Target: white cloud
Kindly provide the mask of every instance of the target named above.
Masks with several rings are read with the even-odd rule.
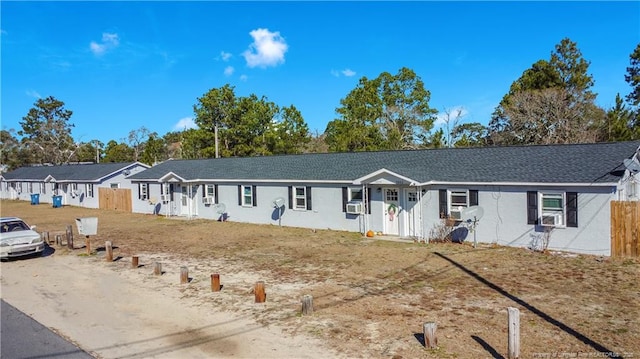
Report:
[[[450,126],[458,119],[458,126],[462,121],[469,113],[463,106],[457,106],[455,107],[446,109],[436,115],[436,119],[434,122],[434,127],[438,127],[446,124],[448,118]]]
[[[197,126],[194,121],[192,117],[186,117],[179,120],[174,127],[174,131],[182,131],[184,130],[197,128]]]
[[[102,33],[102,41],[99,43],[95,41],[90,41],[90,49],[94,55],[99,56],[103,55],[107,51],[115,48],[119,46],[119,36],[114,33]]]
[[[224,75],[227,76],[231,76],[234,72],[235,70],[233,66],[227,66],[224,70]]]
[[[0,29],[0,34],[3,35],[8,35],[8,32],[6,30],[2,29]]]
[[[244,74],[240,76],[240,80],[244,82],[246,82],[248,80],[248,76]]]
[[[39,99],[43,98],[42,97],[37,91],[33,90],[29,89],[31,90],[27,90],[26,93],[27,96]]]
[[[227,62],[232,56],[232,55],[233,54],[222,51],[221,51],[220,55],[220,59],[223,61]]]
[[[250,34],[253,37],[254,41],[243,54],[248,66],[252,68],[255,67],[260,67],[264,68],[270,66],[277,66],[277,65],[285,62],[284,55],[288,51],[288,46],[283,37],[281,37],[279,32],[271,32],[267,29],[259,29],[251,31]]]
[[[331,74],[336,77],[340,77],[342,75],[347,77],[351,77],[356,75],[356,72],[352,71],[352,70],[347,68],[347,69],[342,70],[340,71],[331,69]]]
[[[342,70],[342,74],[347,77],[351,77],[357,74],[353,71],[352,70],[347,68],[348,69]]]

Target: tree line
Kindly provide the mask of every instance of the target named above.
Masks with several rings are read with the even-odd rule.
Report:
[[[245,97],[237,96],[234,87],[229,84],[210,90],[198,98],[193,107],[195,128],[166,133],[162,136],[143,127],[130,131],[127,137],[121,140],[77,142],[72,137],[72,111],[66,109],[64,103],[52,96],[38,100],[20,122],[21,129],[0,130],[1,162],[5,170],[36,164],[59,164],[83,162],[116,162],[139,161],[150,165],[169,159],[196,159],[218,157],[236,157],[325,152],[337,152],[456,147],[604,142],[640,139],[640,43],[633,51],[624,77],[631,89],[624,97],[618,93],[611,108],[605,109],[595,105],[594,79],[588,72],[590,62],[584,59],[576,43],[566,38],[556,45],[549,58],[537,61],[516,79],[495,109],[486,126],[478,122],[460,123],[463,116],[461,110],[445,110],[441,115],[445,125],[434,131],[438,111],[429,106],[430,94],[421,78],[411,69],[402,67],[396,74],[385,72],[372,79],[362,77],[354,89],[345,96],[336,110],[337,118],[329,121],[323,133],[311,133],[300,111],[293,105],[283,107],[254,94]]]

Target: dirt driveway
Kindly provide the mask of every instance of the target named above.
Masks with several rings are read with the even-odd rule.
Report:
[[[69,207],[32,206],[28,202],[2,201],[2,215],[16,215],[38,226],[38,231],[63,231],[72,224],[75,235],[75,250],[53,244],[54,254],[33,260],[2,263],[2,298],[18,286],[16,275],[45,277],[46,268],[64,268],[57,275],[62,281],[40,280],[22,289],[37,298],[54,297],[55,306],[63,309],[71,298],[81,298],[80,303],[50,319],[42,313],[44,325],[67,323],[68,331],[58,330],[106,357],[190,357],[455,358],[507,358],[507,307],[520,309],[521,358],[566,357],[640,357],[640,262],[561,253],[543,254],[517,248],[447,244],[424,244],[364,238],[359,234],[200,220],[177,220],[163,217]],[[98,217],[98,235],[91,237],[92,254],[87,256],[83,238],[76,233],[75,218]],[[438,349],[425,349],[421,341],[424,322],[437,322]],[[301,298],[305,294],[313,295],[314,313],[309,316],[300,316]],[[265,282],[267,301],[256,305],[252,291],[257,281]],[[210,291],[212,273],[219,273],[223,287],[219,293]],[[115,261],[105,262],[104,241],[113,242]],[[102,338],[83,338],[86,344],[76,338],[80,331],[102,333]],[[181,267],[188,267],[190,283],[179,284]],[[164,275],[154,276],[152,267],[160,261]],[[103,314],[98,306],[107,299],[111,314]],[[132,255],[140,256],[140,268],[130,268]],[[17,297],[7,298],[8,302],[16,306]],[[142,347],[133,347],[130,343],[141,343]]]

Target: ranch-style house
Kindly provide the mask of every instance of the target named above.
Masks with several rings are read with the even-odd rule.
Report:
[[[610,205],[612,201],[636,201],[640,192],[640,181],[637,174],[640,141],[610,143],[433,149],[393,151],[307,154],[257,157],[190,160],[169,160],[149,168],[131,172],[125,179],[130,182],[132,212],[158,215],[349,231],[424,240],[447,221],[455,225],[454,239],[523,247],[538,246],[543,235],[550,233],[549,249],[589,254],[611,255],[611,230]],[[34,180],[7,173],[2,179],[3,196],[20,182],[27,183]]]

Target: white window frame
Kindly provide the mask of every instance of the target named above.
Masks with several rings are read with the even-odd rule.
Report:
[[[205,197],[210,197],[214,199],[215,201],[215,184],[205,184],[204,193],[205,191]]]
[[[362,187],[348,187],[348,201],[357,201],[364,202],[364,191]],[[360,194],[359,198],[354,198],[354,193],[358,193]]]
[[[28,191],[29,193],[33,193],[33,182],[29,182],[28,185]]]
[[[539,223],[543,226],[549,226],[559,228],[566,228],[566,192],[560,191],[539,191],[538,194],[539,201],[538,206],[538,213]],[[561,206],[552,208],[546,207],[543,206],[545,197],[550,198],[561,199]],[[543,223],[543,216],[550,216],[557,215],[560,214],[560,222],[557,224],[547,224]]]
[[[294,201],[293,209],[296,210],[303,211],[307,210],[307,192],[306,186],[292,186],[293,196],[293,203]],[[298,190],[302,190],[302,194],[298,194]]]
[[[452,189],[448,191],[448,206],[449,216],[459,221],[462,218],[456,218],[452,216],[452,212],[457,212],[461,215],[464,210],[469,207],[469,190],[463,189]],[[459,202],[454,203],[453,199],[454,195],[459,196],[465,195],[465,203]]]
[[[118,182],[114,183],[110,183],[110,188],[113,189],[119,189],[120,187],[120,183],[116,183]]]
[[[78,184],[76,183],[71,183],[71,191],[77,191],[78,189]]]
[[[241,202],[243,207],[252,207],[253,205],[253,186],[251,185],[241,185],[241,189],[242,193],[241,194],[242,202]]]
[[[147,183],[140,183],[140,193],[139,195],[141,200],[149,200],[149,184]]]
[[[93,198],[94,196],[94,189],[93,184],[89,183],[85,184],[85,193],[87,197],[89,197]]]

